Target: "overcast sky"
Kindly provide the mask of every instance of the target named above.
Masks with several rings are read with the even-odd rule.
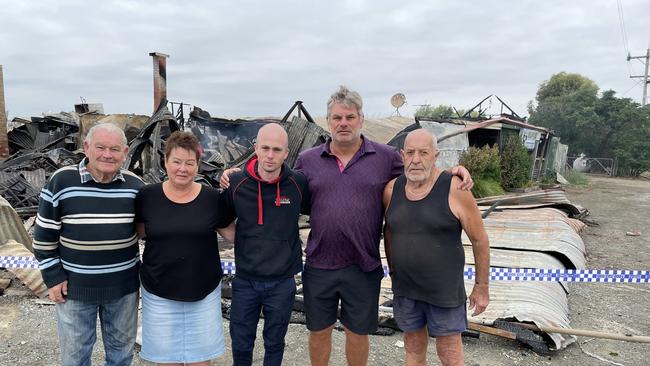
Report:
[[[641,61],[626,62],[626,46],[633,55],[644,55],[650,43],[650,0],[622,0],[628,46],[623,43],[616,0],[538,1],[252,1],[30,1],[0,0],[0,63],[4,69],[5,99],[9,117],[39,115],[43,112],[71,111],[82,96],[89,103],[103,103],[106,113],[153,113],[152,62],[149,51],[168,53],[168,99],[199,106],[216,116],[282,116],[296,100],[302,100],[313,116],[325,115],[325,102],[338,85],[345,84],[363,94],[367,117],[391,115],[390,96],[397,92],[405,93],[408,104],[401,109],[402,115],[412,115],[417,105],[444,103],[467,109],[489,94],[497,94],[520,115],[526,115],[526,105],[534,96],[539,84],[559,71],[576,72],[592,79],[603,89],[610,89],[640,102],[642,89],[628,75],[643,73]]]

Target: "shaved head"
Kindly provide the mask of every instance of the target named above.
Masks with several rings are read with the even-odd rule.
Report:
[[[255,151],[258,159],[259,173],[263,179],[268,180],[275,178],[280,174],[282,166],[288,155],[288,135],[282,126],[276,123],[269,123],[260,128],[258,132],[255,147]]]
[[[268,123],[259,129],[256,140],[259,142],[260,139],[265,139],[270,138],[277,139],[282,143],[285,148],[288,148],[288,136],[284,128],[280,124],[276,123]]]

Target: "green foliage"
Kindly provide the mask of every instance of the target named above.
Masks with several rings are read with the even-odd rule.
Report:
[[[532,169],[532,159],[529,155],[527,150],[518,136],[510,136],[506,141],[501,157],[501,183],[504,188],[522,188],[529,185],[530,177],[530,173]]]
[[[569,154],[577,154],[583,152],[589,155],[595,141],[591,139],[582,138],[587,134],[592,133],[590,127],[598,118],[596,111],[598,100],[598,88],[594,82],[587,78],[576,74],[569,74],[562,72],[552,76],[550,80],[541,84],[536,96],[537,106],[529,104],[530,114],[529,123],[549,128],[555,131],[556,135],[560,136],[563,143],[569,144]]]
[[[485,146],[481,148],[471,147],[460,156],[459,164],[468,169],[475,181],[481,179],[487,179],[499,182],[501,179],[501,160],[498,147],[496,145],[493,147]]]
[[[492,179],[474,179],[474,185],[472,189],[472,192],[475,198],[480,198],[493,196],[504,195],[505,193],[499,182]]]
[[[555,98],[570,95],[580,91],[595,95],[597,94],[599,88],[593,81],[577,73],[571,73],[562,72],[553,75],[550,79],[541,84],[536,95],[536,99],[539,104],[551,98]]]
[[[441,104],[436,107],[434,107],[427,105],[419,107],[416,111],[415,114],[416,117],[439,118],[452,118],[458,116],[451,105],[445,105]]]
[[[587,185],[588,182],[586,174],[572,169],[567,169],[564,175],[565,180],[566,178],[570,185],[579,186],[583,186]]]
[[[541,84],[537,94],[536,103],[529,103],[530,123],[550,128],[555,131],[563,143],[569,145],[569,155],[577,155],[582,152],[591,157],[618,158],[619,175],[637,175],[641,172],[650,169],[650,106],[642,107],[637,103],[628,98],[617,98],[613,90],[606,90],[599,97],[597,85],[588,78],[575,74],[560,73],[552,76],[550,80]]]
[[[601,128],[606,131],[602,137],[600,143],[604,152],[601,153],[605,156],[615,156],[618,160],[619,174],[637,176],[644,171],[650,170],[650,104],[642,107],[626,98],[622,99],[615,98],[618,102],[617,108],[613,108],[615,112],[603,119],[603,124]],[[597,157],[600,155],[593,155],[591,156]]]

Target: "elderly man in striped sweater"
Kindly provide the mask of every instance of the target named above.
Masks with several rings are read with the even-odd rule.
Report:
[[[121,168],[128,152],[127,140],[122,130],[115,125],[104,123],[90,129],[83,144],[86,157],[78,165],[61,168],[53,174],[41,193],[34,237],[34,251],[51,299],[56,303],[57,325],[63,365],[90,365],[93,346],[96,340],[96,320],[99,315],[107,365],[129,365],[132,360],[137,324],[139,254],[134,222],[134,198],[143,183],[137,176]]]

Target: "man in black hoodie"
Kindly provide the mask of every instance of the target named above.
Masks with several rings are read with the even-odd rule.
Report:
[[[291,314],[296,290],[294,275],[302,271],[302,250],[298,226],[298,218],[301,211],[306,212],[309,206],[306,179],[289,168],[284,162],[288,155],[288,136],[280,124],[270,123],[259,129],[255,146],[256,155],[247,162],[245,169],[230,176],[230,186],[224,193],[227,208],[233,219],[237,217],[235,240],[236,275],[232,283],[232,301],[230,319],[230,331],[234,365],[251,365],[254,345],[260,312],[264,313],[264,327],[263,334],[265,351],[264,365],[281,365],[285,345],[284,340]]]

